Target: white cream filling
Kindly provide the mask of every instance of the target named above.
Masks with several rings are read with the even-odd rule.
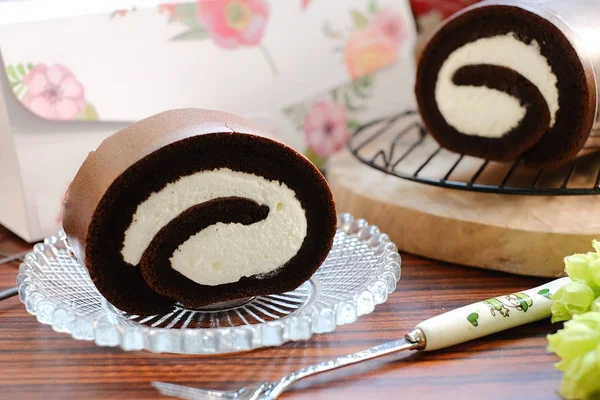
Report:
[[[307,225],[305,212],[293,191],[283,183],[267,180],[261,176],[224,169],[218,169],[182,177],[151,196],[138,206],[132,222],[125,234],[124,245],[121,252],[125,262],[134,265],[138,264],[145,250],[157,232],[189,207],[217,198],[234,196],[251,199],[270,208],[269,216],[264,220],[251,225],[217,223],[194,235],[178,247],[170,259],[172,268],[195,282],[205,285],[217,285],[239,281],[240,277],[271,272],[292,258],[300,248],[306,235]]]
[[[510,33],[505,35],[479,39],[455,50],[444,62],[439,72],[435,92],[435,97],[439,110],[448,124],[464,134],[495,138],[501,137],[517,126],[526,114],[526,108],[521,105],[519,100],[506,93],[485,87],[457,86],[451,81],[454,74],[460,67],[476,64],[485,64],[507,67],[517,72],[534,84],[540,91],[548,105],[551,118],[550,127],[554,125],[557,112],[559,108],[559,96],[556,84],[558,80],[545,57],[541,54],[539,44],[534,41],[529,45],[521,42],[514,34]]]

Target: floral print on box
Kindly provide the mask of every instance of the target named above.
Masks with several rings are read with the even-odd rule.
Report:
[[[373,21],[373,26],[379,29],[387,38],[392,40],[398,47],[406,37],[407,33],[401,19],[400,15],[396,11],[384,9],[376,13],[375,17]]]
[[[352,132],[360,124],[356,119],[358,112],[364,110],[366,102],[370,96],[376,71],[397,61],[403,45],[408,37],[408,33],[401,17],[395,10],[379,8],[376,2],[372,1],[364,12],[356,10],[351,10],[352,28],[351,33],[346,36],[327,22],[323,25],[323,33],[330,39],[339,43],[335,50],[341,52],[348,71],[353,81],[317,98],[285,108],[282,113],[293,122],[298,130],[304,133],[307,146],[304,154],[319,168],[324,169],[328,158],[346,146]]]
[[[307,145],[304,154],[319,168],[323,169],[326,164],[328,157],[345,147],[353,130],[359,126],[359,122],[355,118],[357,113],[365,109],[365,104],[370,96],[374,80],[373,76],[368,75],[340,87],[333,89],[328,93],[302,103],[296,104],[284,109],[283,114],[293,122],[299,132],[303,132]]]
[[[212,0],[198,2],[197,13],[199,22],[206,28],[214,42],[221,47],[226,48],[234,48],[242,46],[256,46],[260,44],[269,15],[269,8],[264,0]]]
[[[181,3],[164,3],[158,5],[158,11],[169,15],[169,23],[181,24],[186,26],[186,30],[169,39],[170,42],[191,41],[197,41],[210,39],[221,48],[231,50],[246,47],[257,47],[262,53],[272,72],[277,75],[277,68],[267,48],[262,42],[263,37],[270,14],[269,4],[264,0],[196,0],[195,2]],[[111,18],[128,15],[129,10],[116,10],[111,14]],[[130,11],[136,11],[133,7]]]
[[[352,32],[347,38],[328,23],[324,24],[324,33],[332,39],[343,42],[339,49],[343,50],[345,63],[352,78],[358,78],[372,73],[396,61],[400,52],[402,45],[407,37],[407,33],[402,18],[394,9],[379,9],[376,2],[371,2],[366,12],[355,10],[351,11],[353,24]]]
[[[273,73],[277,73],[277,68],[268,50],[262,41],[269,17],[269,6],[265,0],[198,0],[194,3],[164,4],[159,6],[160,11],[169,14],[169,22],[182,24],[187,26],[186,30],[170,39],[170,41],[187,41],[211,39],[218,46],[225,49],[235,49],[243,47],[258,47],[261,51]]]
[[[304,120],[304,131],[307,142],[309,146],[318,156],[323,158],[342,149],[346,144],[350,136],[350,130],[348,126],[348,110],[343,106],[326,98],[315,101],[311,106]]]
[[[376,71],[396,61],[397,55],[397,45],[391,40],[379,29],[375,27],[370,27],[363,30],[356,32],[350,36],[345,47],[345,60],[351,77],[355,78],[363,76]]]
[[[7,65],[6,69],[10,84],[15,95],[28,110],[42,118],[53,120],[98,120],[98,115],[94,107],[86,102],[84,88],[71,71],[61,64],[49,65],[41,63],[36,65],[28,64]]]

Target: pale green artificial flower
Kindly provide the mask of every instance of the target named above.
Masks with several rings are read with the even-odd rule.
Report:
[[[565,257],[564,261],[565,265],[565,270],[567,274],[572,280],[579,281],[584,281],[595,292],[596,296],[600,296],[600,254],[594,252],[590,252],[586,254],[575,254],[571,256]]]
[[[586,313],[574,316],[572,320],[568,321],[564,324],[564,328],[551,335],[548,335],[548,351],[552,352],[558,355],[562,359],[557,365],[558,370],[565,371],[567,365],[571,360],[584,355],[588,352],[595,349],[600,343],[600,313],[596,312],[586,312]]]
[[[587,312],[583,314],[576,315],[569,321],[564,324],[564,328],[552,335],[548,335],[549,345],[547,349],[561,357],[561,361],[556,364],[556,368],[564,372],[560,390],[561,396],[566,399],[591,399],[600,394],[600,312]]]
[[[599,296],[600,294],[600,258],[597,259],[592,261],[589,265],[589,269],[592,276],[593,281],[594,285],[590,285]],[[593,287],[595,284],[595,288]]]
[[[548,351],[555,353],[560,357],[560,361],[556,364],[556,368],[563,372],[563,376],[560,389],[561,396],[567,400],[576,399],[585,400],[600,399],[600,241],[594,240],[592,244],[596,251],[585,254],[575,254],[564,258],[566,272],[572,281],[559,289],[552,296],[552,322],[565,321],[564,328],[552,335],[548,335]]]
[[[599,241],[595,239],[592,242],[592,246],[593,246],[597,254],[600,254],[600,241]]]
[[[590,311],[599,312],[600,312],[600,297],[597,297],[592,303],[591,308],[590,306]]]
[[[564,373],[560,388],[560,393],[562,397],[569,400],[574,399],[580,400],[597,399],[600,397],[600,369],[599,348],[584,355],[572,361]]]
[[[594,291],[583,281],[572,281],[557,290],[552,296],[552,303],[551,307],[552,315],[552,322],[567,321],[574,315],[581,314],[589,310],[592,303],[596,297]]]
[[[564,258],[565,269],[566,273],[572,280],[584,281],[589,284],[595,285],[593,277],[593,273],[589,267],[591,262],[595,260],[590,257],[588,252],[588,254],[575,254]]]
[[[593,279],[595,284],[599,290],[594,289],[598,297],[600,294],[600,241],[593,240],[592,245],[595,249],[595,253],[588,253],[591,260],[590,263],[590,270],[592,271]]]

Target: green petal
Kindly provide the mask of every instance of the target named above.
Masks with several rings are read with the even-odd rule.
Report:
[[[375,2],[374,0],[370,2],[369,7],[369,11],[372,13],[376,13],[378,11],[378,7],[376,1]]]
[[[23,78],[25,77],[27,73],[25,68],[23,64],[18,64],[17,67],[17,69],[19,73]]]
[[[551,307],[552,315],[552,322],[556,322],[569,320],[574,315],[585,313],[590,307],[596,296],[593,290],[583,281],[571,281],[566,285],[558,289],[552,297],[552,303]]]
[[[548,336],[548,351],[556,354],[563,359],[560,361],[565,364],[578,357],[582,356],[600,345],[600,313],[596,312],[588,312],[583,314],[574,316],[573,319],[565,323],[563,328],[556,333]]]
[[[83,120],[98,120],[99,118],[97,111],[94,106],[87,102],[85,110],[82,113],[76,117],[76,119]]]
[[[13,65],[7,65],[6,68],[7,73],[10,81],[14,82],[12,83],[17,83],[21,81],[22,80],[18,77],[16,69]]]
[[[195,41],[208,39],[210,35],[205,29],[201,28],[196,28],[184,32],[175,36],[169,40],[172,42],[181,41]]]
[[[588,257],[583,254],[575,254],[564,258],[565,269],[570,278],[576,280],[582,280],[587,281],[591,279],[591,275],[588,267],[589,263]]]
[[[185,3],[177,5],[174,11],[171,18],[182,23],[194,29],[200,27],[197,16],[197,11],[195,3]]]
[[[575,359],[569,364],[564,373],[560,388],[560,393],[563,398],[568,399],[589,399],[600,390],[600,360],[596,351],[590,351],[585,354]]]
[[[358,30],[365,28],[368,24],[368,20],[366,16],[359,12],[360,11],[353,10],[352,13],[352,17],[355,29]]]
[[[351,120],[350,119],[347,123],[348,129],[349,127],[352,131],[353,130],[357,129],[360,125],[357,121]]]
[[[21,83],[17,83],[13,88],[13,89],[15,96],[19,99],[21,99],[24,94],[26,90],[24,85]]]
[[[597,297],[592,303],[590,307],[590,311],[596,312],[600,312],[600,297]]]
[[[321,168],[324,164],[326,160],[326,158],[319,155],[311,148],[310,147],[306,150],[305,155],[317,168]]]
[[[593,246],[596,252],[596,253],[600,254],[600,241],[594,239],[592,242],[592,246]]]

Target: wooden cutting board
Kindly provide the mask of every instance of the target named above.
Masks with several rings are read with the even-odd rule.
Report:
[[[358,218],[363,218],[387,233],[402,251],[434,259],[458,264],[519,274],[546,277],[556,277],[564,274],[563,257],[574,253],[591,251],[593,238],[600,239],[600,196],[594,195],[576,196],[523,196],[481,193],[437,187],[409,181],[385,174],[361,163],[346,150],[332,157],[327,168],[327,176],[334,194],[338,212],[347,212]]]

